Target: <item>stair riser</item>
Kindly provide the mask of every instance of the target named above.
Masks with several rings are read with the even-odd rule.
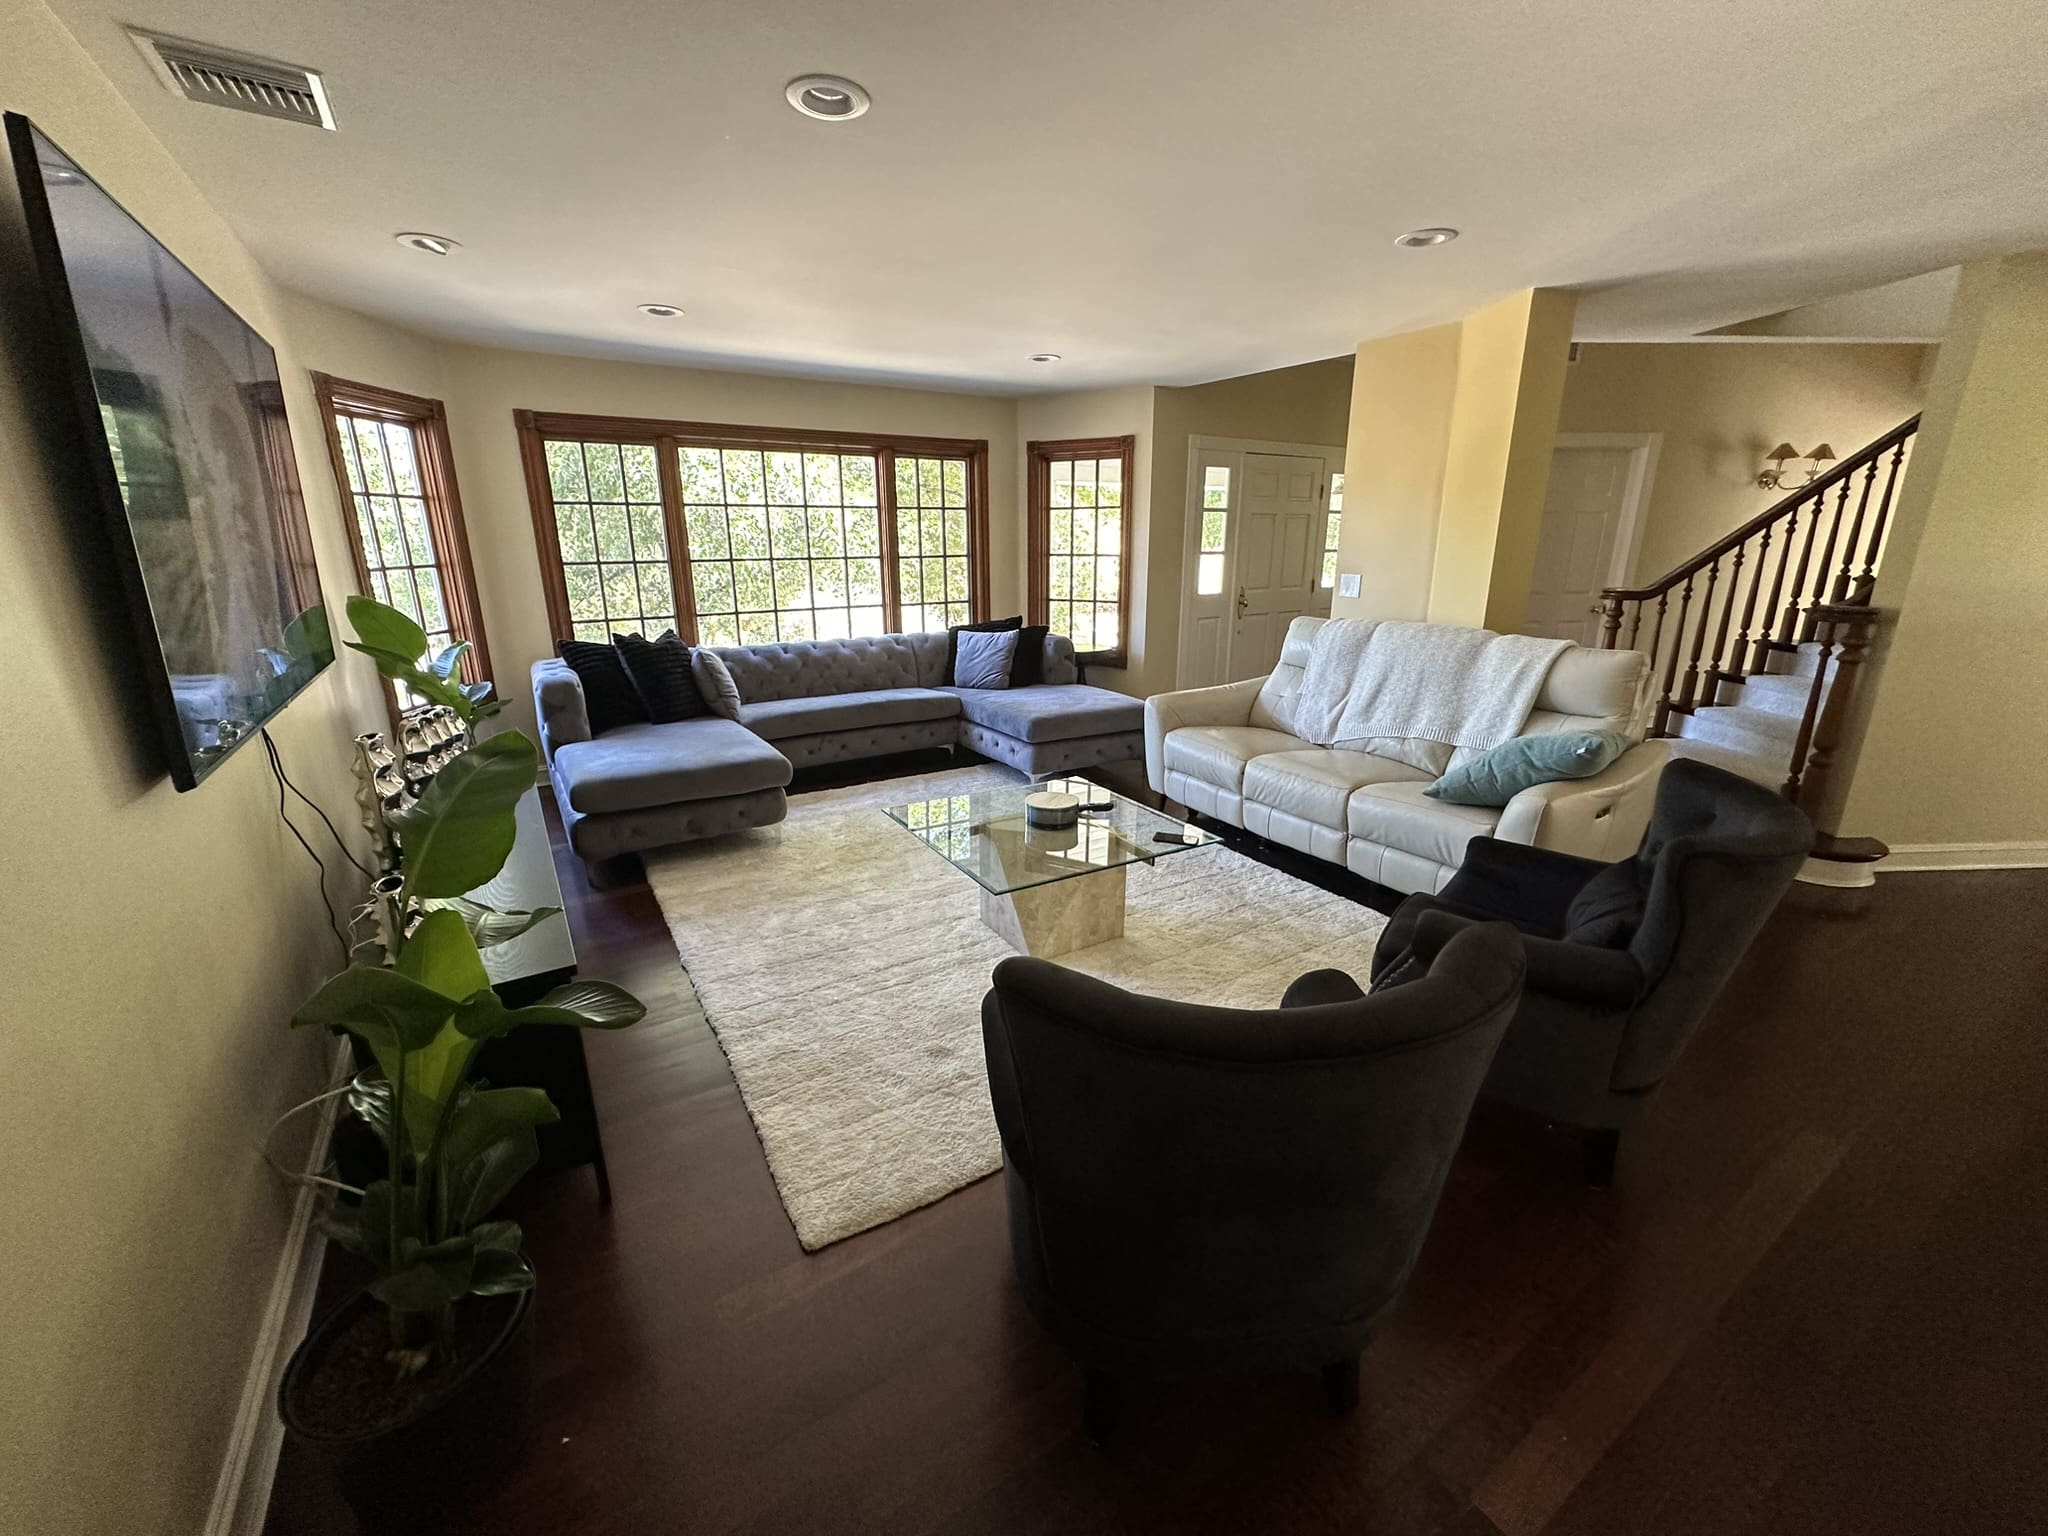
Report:
[[[1760,763],[1774,765],[1781,772],[1789,766],[1794,740],[1778,734],[1750,730],[1728,722],[1723,717],[1728,711],[1707,709],[1688,716],[1676,717],[1678,734],[1683,738],[1703,741],[1756,758]]]
[[[1720,706],[1736,707],[1795,720],[1803,715],[1812,691],[1812,677],[1779,676],[1766,674],[1751,678],[1741,684],[1723,684],[1716,702]]]

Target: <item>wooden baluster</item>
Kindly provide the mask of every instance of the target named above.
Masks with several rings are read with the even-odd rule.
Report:
[[[1666,661],[1666,667],[1653,734],[1663,735],[1671,711],[1687,616],[1690,608],[1694,577],[1689,574],[1686,579]]]
[[[1735,673],[1738,681],[1741,676],[1761,669],[1750,665],[1752,628],[1754,617],[1773,536],[1773,528],[1766,524],[1761,533],[1757,557],[1754,563],[1750,589],[1744,604],[1736,649],[1733,657],[1731,671]]]
[[[1830,593],[1826,574],[1835,561],[1835,543],[1832,536],[1827,543],[1827,552],[1811,586],[1815,602],[1840,602],[1849,589],[1849,573],[1855,569],[1855,548],[1864,536],[1864,512],[1870,511],[1870,487],[1878,475],[1878,461],[1873,458],[1868,469],[1864,469],[1864,494],[1855,499],[1855,520],[1849,524],[1849,542],[1841,547],[1841,571],[1835,575],[1835,588]],[[1841,499],[1845,505],[1849,499],[1849,483],[1844,480],[1841,484]],[[1841,507],[1835,508],[1835,526],[1841,526]]]
[[[1739,681],[1741,675],[1731,665],[1727,650],[1732,618],[1740,589],[1747,544],[1738,544],[1733,552],[1734,557],[1730,580],[1710,661],[1705,703],[1716,704],[1719,698],[1719,683],[1724,680]]]
[[[1882,496],[1866,553],[1862,571],[1852,587],[1840,595],[1855,604],[1867,604],[1875,582],[1877,560],[1881,553],[1885,531],[1906,450],[1906,440],[1902,439],[1895,448],[1891,460],[1886,486]]]
[[[1691,647],[1682,699],[1676,707],[1683,712],[1690,713],[1698,701],[1698,680],[1700,663],[1707,632],[1711,626],[1713,605],[1720,563],[1717,557],[1708,568],[1706,587],[1702,597],[1701,610]]]
[[[1653,675],[1660,650],[1668,601],[1668,588],[1659,590],[1650,654],[1650,665]]]
[[[1866,659],[1879,611],[1864,605],[1821,605],[1817,629],[1824,630],[1817,670],[1795,743],[1790,772],[1782,790],[1785,797],[1815,817],[1825,812],[1835,760],[1843,738],[1861,664]],[[1829,663],[1840,643],[1833,680],[1829,679]]]
[[[1810,503],[1807,531],[1792,580],[1785,594],[1784,615],[1777,625],[1776,641],[1780,646],[1789,646],[1793,644],[1799,614],[1806,605],[1803,601],[1816,534],[1826,509],[1825,490],[1815,496]],[[1831,530],[1827,546],[1832,548],[1835,534]],[[1776,611],[1777,592],[1774,590],[1772,612]],[[1824,558],[1820,569],[1827,569]],[[1788,528],[1788,542],[1792,534]]]
[[[1611,593],[1603,594],[1603,621],[1599,649],[1615,650],[1622,617],[1623,599]]]
[[[1643,602],[1640,598],[1634,601],[1627,647],[1632,650],[1636,649],[1642,618]]]
[[[1766,672],[1768,657],[1773,645],[1772,628],[1798,527],[1800,503],[1795,503],[1789,510],[1778,562],[1756,641],[1756,649],[1749,671],[1755,673]],[[1810,526],[1806,545],[1810,548],[1812,535]],[[1805,559],[1802,554],[1801,567],[1803,572]]]

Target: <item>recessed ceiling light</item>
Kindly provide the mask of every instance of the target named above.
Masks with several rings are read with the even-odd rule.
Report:
[[[866,114],[872,102],[868,92],[858,84],[842,77],[820,74],[798,76],[786,86],[785,95],[791,105],[806,116],[827,121],[844,121]]]
[[[411,231],[397,233],[394,238],[400,245],[425,253],[444,256],[460,249],[460,243],[447,237],[424,232]]]
[[[1029,355],[1028,361],[1040,364],[1049,364],[1059,362],[1062,354],[1047,352],[1042,352]]]
[[[661,303],[648,303],[637,306],[640,313],[659,318],[671,318],[680,316],[683,312],[680,306]]]
[[[1403,248],[1426,248],[1444,245],[1458,238],[1460,232],[1456,229],[1445,227],[1430,227],[1411,231],[1398,236],[1393,243]]]

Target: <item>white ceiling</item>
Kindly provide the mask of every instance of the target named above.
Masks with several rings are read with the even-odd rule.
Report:
[[[1610,0],[709,0],[345,0],[48,0],[257,254],[287,285],[445,337],[560,351],[996,390],[1201,381],[1349,351],[1360,339],[1451,318],[1529,284],[1580,287],[1579,336],[1593,341],[1682,337],[1988,253],[2048,246],[2048,7],[2031,0],[1752,0],[1625,6]],[[159,86],[114,19],[283,58],[325,71],[340,131],[329,133],[181,102]],[[784,104],[783,83],[814,69],[851,75],[874,93],[873,111],[853,123],[816,123]],[[389,237],[406,228],[445,233],[466,246],[445,260],[400,250]],[[1396,233],[1436,223],[1463,228],[1463,240],[1433,251],[1395,249]],[[679,321],[637,315],[646,300],[685,305]],[[1053,369],[1025,361],[1036,350],[1065,354]]]

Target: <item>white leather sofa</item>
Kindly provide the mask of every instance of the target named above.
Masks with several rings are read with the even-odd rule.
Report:
[[[1400,892],[1436,893],[1459,868],[1469,839],[1482,835],[1605,861],[1629,857],[1640,843],[1669,748],[1644,740],[1638,701],[1649,663],[1642,653],[1571,648],[1560,655],[1547,676],[1522,734],[1607,728],[1631,735],[1636,743],[1597,776],[1536,786],[1517,795],[1503,808],[1478,808],[1437,801],[1422,791],[1446,770],[1478,755],[1472,750],[1416,739],[1380,738],[1320,748],[1291,734],[1292,708],[1315,633],[1325,620],[1306,616],[1292,622],[1276,671],[1264,678],[1154,696],[1145,703],[1145,745],[1151,788],[1197,812],[1331,862]]]

